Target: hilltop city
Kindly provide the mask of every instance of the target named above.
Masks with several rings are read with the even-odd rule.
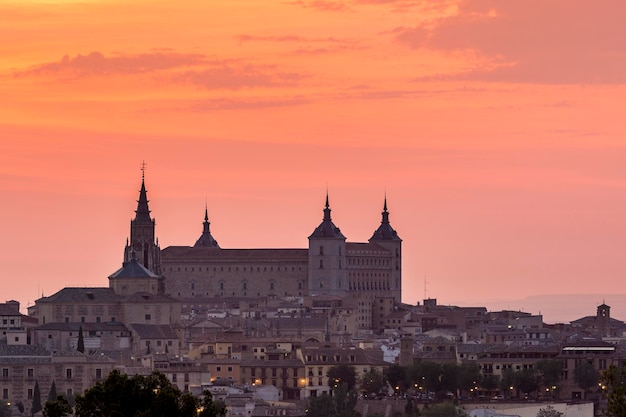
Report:
[[[592,415],[602,409],[603,388],[599,376],[605,369],[623,362],[626,323],[610,316],[610,306],[603,303],[588,315],[563,324],[545,324],[542,316],[518,311],[488,311],[486,307],[443,306],[432,297],[413,305],[402,303],[402,240],[391,224],[387,198],[381,200],[382,216],[367,242],[351,242],[333,222],[328,193],[321,207],[321,223],[311,226],[308,248],[254,249],[222,248],[211,232],[207,207],[195,244],[160,248],[143,175],[137,205],[121,260],[100,287],[68,287],[36,300],[24,316],[17,301],[1,303],[2,337],[0,341],[1,397],[16,415],[32,415],[34,399],[54,390],[70,399],[103,381],[115,369],[129,375],[146,375],[159,370],[179,390],[199,394],[206,390],[225,404],[228,416],[305,415],[307,401],[332,393],[338,382],[332,371],[347,366],[354,370],[360,415],[406,412],[409,403],[421,408],[447,399],[463,405],[464,410],[493,409],[495,414],[534,416],[543,403],[566,407],[576,403],[581,415]],[[502,404],[516,404],[516,411],[502,412]],[[372,383],[380,375],[380,384]]]

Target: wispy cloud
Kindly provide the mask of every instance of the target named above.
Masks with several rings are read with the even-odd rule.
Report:
[[[594,3],[557,0],[547,2],[540,0],[527,0],[523,2],[491,0],[463,0],[459,2],[457,14],[432,22],[431,26],[399,27],[394,32],[394,39],[412,48],[429,48],[446,51],[472,51],[485,59],[480,66],[452,77],[490,81],[545,83],[626,83],[626,29],[622,17],[626,11],[626,3],[620,0],[607,0],[600,6]]]
[[[294,72],[283,71],[275,65],[258,65],[236,60],[229,60],[225,61],[215,61],[199,70],[189,70],[175,76],[174,80],[181,82],[190,83],[196,86],[207,89],[229,89],[233,90],[245,88],[258,87],[273,87],[295,85],[299,81],[308,77],[308,75]]]
[[[136,74],[153,72],[201,64],[206,61],[206,56],[199,54],[184,54],[172,52],[155,52],[131,55],[124,54],[106,57],[103,53],[95,51],[85,55],[80,54],[73,57],[66,55],[59,61],[43,63],[27,69],[15,71],[14,75],[18,77],[45,75],[58,75],[74,77],[83,77],[118,74]]]
[[[315,0],[311,1],[299,1],[285,2],[284,4],[299,6],[301,7],[315,9],[321,11],[340,12],[344,12],[352,10],[350,6],[346,2],[340,1]]]

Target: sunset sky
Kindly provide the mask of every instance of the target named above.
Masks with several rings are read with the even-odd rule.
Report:
[[[24,308],[66,286],[108,286],[108,276],[120,267],[141,180],[140,163],[146,161],[146,185],[161,247],[193,244],[200,234],[206,203],[213,234],[223,248],[307,247],[309,235],[320,221],[327,188],[334,222],[351,241],[366,241],[377,227],[386,193],[392,225],[403,239],[403,301],[413,304],[431,296],[443,304],[478,305],[540,312],[516,301],[539,294],[590,294],[574,316],[560,317],[558,306],[545,306],[545,320],[571,320],[595,312],[596,305],[626,291],[626,68],[625,1],[575,2],[568,0],[292,0],[185,0],[3,0],[0,4],[0,189],[0,258],[4,300],[18,299]],[[626,306],[613,305],[612,316],[626,320]]]

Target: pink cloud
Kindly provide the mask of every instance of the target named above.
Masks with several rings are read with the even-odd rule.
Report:
[[[542,83],[626,83],[626,29],[622,17],[626,11],[626,3],[620,0],[608,0],[600,4],[586,2],[527,0],[523,2],[491,0],[461,0],[458,14],[438,20],[432,27],[421,26],[396,28],[393,33],[397,41],[412,48],[428,48],[446,51],[472,51],[488,59],[488,64],[453,77],[479,80]]]
[[[257,65],[234,60],[232,61],[216,61],[200,70],[192,70],[186,71],[175,77],[175,81],[190,83],[196,86],[207,89],[227,89],[234,90],[243,88],[262,87],[274,87],[290,85],[295,85],[300,80],[307,77],[307,75],[293,72],[282,72],[274,65]]]
[[[100,52],[92,52],[86,55],[79,55],[72,57],[65,55],[60,61],[44,63],[25,70],[17,71],[13,74],[18,77],[44,75],[60,75],[78,77],[84,77],[117,74],[132,74],[145,73],[200,64],[206,61],[206,57],[199,54],[183,54],[171,52],[158,52],[130,55],[106,56]]]
[[[345,2],[339,1],[315,0],[311,1],[299,1],[285,2],[285,4],[300,6],[302,7],[315,9],[321,11],[342,12],[346,11],[350,11],[351,9]]]

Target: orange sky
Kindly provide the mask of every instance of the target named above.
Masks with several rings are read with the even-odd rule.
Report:
[[[120,264],[140,182],[140,161],[147,161],[146,183],[161,246],[193,244],[201,232],[205,201],[208,205],[213,233],[223,247],[307,247],[307,237],[320,221],[327,185],[334,220],[350,241],[366,241],[379,223],[383,196],[387,193],[392,224],[404,240],[404,301],[414,304],[429,295],[445,304],[482,305],[540,294],[589,293],[588,305],[580,305],[580,315],[593,314],[598,303],[625,292],[626,124],[626,27],[622,21],[626,7],[622,0],[608,0],[601,3],[533,0],[503,2],[496,0],[286,0],[173,1],[169,0],[4,0],[0,5],[0,115],[1,259],[4,299],[17,299],[26,305],[65,286],[104,286]],[[545,306],[546,320],[571,320],[577,317],[559,317]],[[626,307],[613,306],[613,315],[626,320]],[[525,309],[516,300],[501,308]]]

